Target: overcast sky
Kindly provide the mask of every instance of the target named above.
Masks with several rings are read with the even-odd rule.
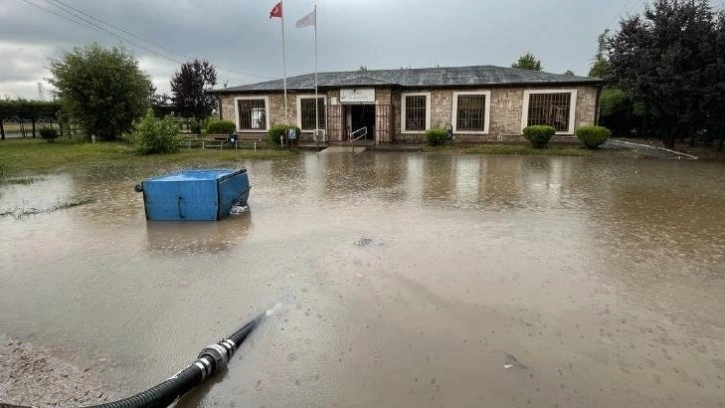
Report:
[[[545,71],[561,73],[569,69],[585,76],[596,47],[597,36],[606,28],[614,28],[621,16],[641,11],[645,0],[318,0],[319,71],[353,70],[364,64],[370,69],[412,67],[482,65],[508,66],[527,50],[540,57]],[[61,56],[63,52],[95,41],[105,45],[125,44],[134,54],[160,91],[168,91],[171,76],[185,56],[207,58],[217,67],[220,85],[227,81],[230,86],[278,78],[282,75],[280,20],[267,17],[276,0],[59,0],[64,3],[131,34],[120,32],[76,11],[83,18],[155,52],[155,54],[94,28],[56,6],[58,0],[0,0],[0,97],[38,98],[38,82],[43,82],[47,99],[51,87],[46,83],[48,59]],[[288,76],[314,71],[313,29],[294,29],[295,21],[312,10],[310,0],[284,0]]]

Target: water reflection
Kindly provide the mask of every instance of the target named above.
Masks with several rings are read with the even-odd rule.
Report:
[[[189,399],[191,405],[308,406],[556,406],[718,406],[725,377],[725,308],[721,298],[725,288],[725,191],[722,187],[723,164],[615,160],[588,158],[398,154],[324,155],[303,153],[287,159],[248,162],[253,213],[212,223],[147,223],[141,197],[132,186],[146,175],[174,169],[175,163],[156,169],[121,168],[49,177],[48,184],[0,187],[4,207],[27,199],[54,204],[59,198],[90,195],[93,203],[24,220],[0,219],[0,311],[0,331],[70,350],[64,356],[73,361],[114,361],[105,374],[127,394],[149,385],[185,364],[201,345],[212,342],[259,309],[281,300],[287,307],[282,315],[267,320],[220,382],[203,398]],[[502,369],[505,354],[514,354],[528,369]]]
[[[244,239],[249,233],[253,226],[251,210],[242,214],[230,216],[217,222],[174,222],[150,221],[146,223],[147,247],[153,251],[168,254],[175,254],[179,253],[192,254],[219,253],[244,244]]]

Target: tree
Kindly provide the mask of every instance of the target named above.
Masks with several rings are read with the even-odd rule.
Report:
[[[133,121],[142,116],[148,106],[149,77],[139,69],[137,60],[123,47],[104,48],[96,43],[82,48],[77,47],[71,52],[67,53],[60,59],[51,59],[50,70],[52,77],[49,82],[57,89],[58,97],[69,115],[82,125],[88,135],[97,135],[100,140],[115,140],[132,129]]]
[[[527,53],[519,57],[518,61],[512,64],[512,68],[516,68],[520,69],[536,71],[542,71],[542,66],[540,60],[536,58],[534,54],[528,51]]]
[[[725,145],[725,70],[722,69],[722,60],[718,60],[721,64],[713,64],[706,72],[710,82],[714,84],[714,91],[719,93],[721,97],[713,102],[712,109],[709,115],[707,124],[708,138],[707,142],[710,144],[715,136],[719,136],[719,141],[718,150],[722,152]],[[725,10],[721,10],[717,16],[715,28],[715,55],[725,56]]]
[[[642,102],[659,121],[663,141],[666,147],[673,148],[677,136],[693,135],[702,128],[708,117],[714,114],[711,110],[723,100],[722,84],[725,61],[718,53],[717,38],[717,23],[707,0],[690,1],[668,0],[655,0],[653,4],[647,7],[643,14],[621,20],[619,31],[609,40],[611,77],[625,87],[635,101]]]
[[[189,118],[193,118],[199,123],[211,115],[217,103],[215,96],[209,93],[217,83],[216,72],[214,67],[208,61],[196,59],[182,64],[179,70],[174,75],[171,81],[171,88],[173,96],[173,101],[177,111],[182,117]]]
[[[610,79],[611,73],[610,64],[607,46],[610,39],[609,34],[611,30],[607,29],[598,36],[598,45],[596,54],[588,75],[590,77],[605,79]]]
[[[172,97],[166,93],[158,94],[155,86],[150,85],[149,96],[149,101],[153,112],[156,117],[162,117],[174,114],[175,108]]]
[[[568,69],[570,70],[565,71],[563,75],[568,76],[575,76],[575,74],[572,70]]]
[[[368,72],[368,70],[367,66],[363,65],[360,65],[358,69],[358,73],[359,72],[365,73],[363,72]]]
[[[60,104],[56,101],[44,101],[17,99],[12,100],[0,100],[0,140],[5,140],[4,121],[8,120],[25,121],[30,121],[32,128],[32,137],[36,138],[36,123],[39,121],[46,121],[52,123],[59,115],[61,108]],[[21,125],[21,130],[24,138],[24,125]]]

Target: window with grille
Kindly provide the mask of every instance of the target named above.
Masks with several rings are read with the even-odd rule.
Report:
[[[457,100],[456,125],[456,130],[461,131],[485,131],[485,117],[486,95],[458,95]]]
[[[238,112],[239,116],[238,121],[239,130],[266,130],[267,127],[266,122],[266,103],[265,99],[243,99],[238,101]]]
[[[571,99],[571,93],[547,93],[543,94],[529,94],[528,118],[527,125],[548,125],[554,127],[558,132],[569,131]]]
[[[425,131],[426,129],[427,105],[426,107],[427,97],[424,95],[417,95],[413,96],[405,96],[405,131]]]
[[[301,121],[300,125],[301,129],[316,129],[315,102],[315,98],[302,98],[300,101],[300,111]],[[324,97],[318,98],[317,107],[319,119],[319,129],[325,129],[325,110]]]

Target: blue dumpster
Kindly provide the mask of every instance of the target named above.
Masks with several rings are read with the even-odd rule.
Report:
[[[209,170],[191,170],[183,171],[145,180],[136,188],[143,192],[146,218],[153,221],[162,220],[176,221],[189,220],[218,220],[228,215],[233,205],[246,206],[251,188],[246,169],[233,170],[225,169],[213,169]]]

